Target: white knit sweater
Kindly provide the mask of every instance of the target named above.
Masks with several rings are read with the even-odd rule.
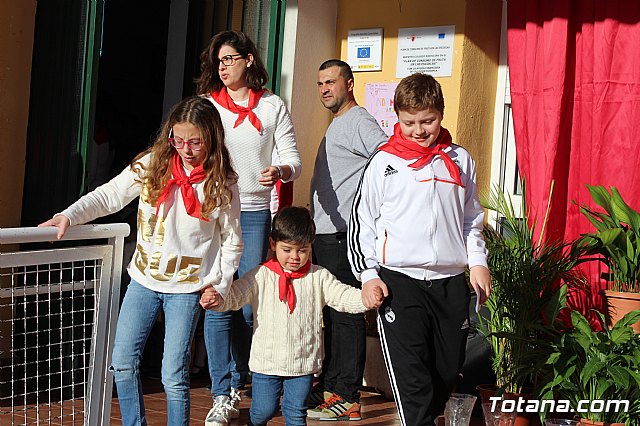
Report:
[[[260,184],[261,171],[272,164],[272,156],[275,148],[282,165],[291,166],[292,174],[287,181],[295,180],[301,174],[301,159],[297,148],[293,125],[288,109],[282,100],[271,92],[265,91],[253,111],[258,117],[263,128],[260,134],[247,118],[238,126],[234,128],[238,115],[226,109],[213,100],[209,95],[205,96],[217,109],[220,114],[224,127],[225,135],[225,143],[231,157],[233,167],[239,177],[238,183],[240,192],[241,210],[246,211],[269,210],[270,204],[272,187],[266,187]]]
[[[231,185],[232,199],[231,206],[216,209],[208,216],[209,222],[187,215],[179,186],[174,186],[172,194],[160,208],[160,217],[164,211],[164,220],[156,218],[156,206],[149,203],[136,173],[128,166],[120,174],[81,198],[62,212],[70,221],[71,225],[83,224],[97,218],[119,211],[139,195],[136,249],[128,269],[130,276],[142,285],[152,290],[164,293],[189,293],[197,291],[212,284],[220,294],[226,294],[239,263],[243,247],[239,220],[240,208],[237,184]],[[193,185],[195,191],[202,204],[204,181]],[[150,153],[139,161],[146,166],[150,159]]]
[[[251,371],[269,375],[284,376],[298,376],[311,374],[321,370],[323,357],[322,336],[322,308],[327,305],[341,312],[360,313],[367,310],[362,302],[360,289],[349,286],[340,282],[325,268],[313,264],[305,277],[293,280],[296,299],[294,311],[290,313],[287,303],[279,300],[278,274],[261,265],[246,273],[241,279],[235,280],[222,304],[214,309],[222,311],[235,310],[248,303],[252,304],[254,326],[249,365]]]

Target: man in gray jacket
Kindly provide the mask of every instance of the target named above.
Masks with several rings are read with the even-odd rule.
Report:
[[[353,200],[361,173],[370,155],[388,139],[374,118],[356,102],[353,94],[354,80],[350,66],[341,60],[333,59],[324,62],[319,69],[318,86],[321,103],[335,115],[319,147],[311,183],[311,206],[317,230],[313,248],[315,263],[326,268],[342,282],[360,288],[361,284],[353,275],[347,256],[347,227]],[[364,314],[341,313],[327,307],[322,314],[325,326],[324,343],[325,358],[320,382],[314,388],[309,398],[308,418],[332,420],[361,420],[359,388],[362,384],[366,352],[366,331]]]

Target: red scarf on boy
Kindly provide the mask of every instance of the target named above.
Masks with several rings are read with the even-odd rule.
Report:
[[[265,91],[264,89],[256,91],[250,88],[249,102],[247,107],[237,105],[229,95],[226,87],[222,87],[219,91],[210,93],[211,97],[219,104],[226,109],[239,115],[234,125],[234,129],[238,126],[248,117],[252,125],[261,133],[262,129],[261,122],[253,110]]]
[[[161,192],[157,202],[156,215],[157,217],[161,205],[168,197],[172,191],[173,185],[178,185],[180,188],[184,204],[187,212],[190,216],[201,219],[208,222],[210,220],[201,215],[201,205],[195,192],[192,185],[204,180],[206,175],[203,169],[202,165],[193,168],[188,177],[185,173],[181,159],[176,151],[171,159],[171,172],[173,177],[168,180]]]
[[[400,129],[400,124],[396,123],[394,129],[394,134],[387,143],[378,148],[378,149],[397,156],[405,160],[416,159],[416,161],[410,164],[409,167],[417,169],[428,163],[431,159],[437,155],[441,156],[451,177],[458,185],[463,186],[461,180],[459,168],[444,150],[452,144],[452,138],[449,132],[446,128],[441,128],[440,133],[432,145],[428,147],[424,147],[413,141],[406,139],[403,135]]]
[[[296,298],[292,280],[304,277],[308,272],[312,263],[309,259],[306,264],[296,271],[289,272],[284,270],[275,257],[273,257],[262,264],[279,276],[279,297],[280,301],[286,300],[291,313],[293,312]]]

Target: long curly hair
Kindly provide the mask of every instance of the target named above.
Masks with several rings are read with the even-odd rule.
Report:
[[[206,176],[204,186],[204,199],[201,209],[201,213],[204,218],[209,215],[217,208],[223,208],[231,204],[232,196],[230,186],[237,181],[237,175],[232,168],[229,154],[224,142],[224,130],[218,111],[208,100],[198,96],[193,96],[183,100],[173,107],[168,117],[161,127],[152,146],[134,158],[129,166],[137,173],[140,182],[144,185],[147,199],[151,205],[156,205],[159,195],[171,176],[171,161],[176,152],[175,148],[168,141],[170,131],[176,123],[189,123],[195,126],[200,130],[206,155],[202,165]],[[151,152],[150,163],[145,167],[139,160]]]
[[[200,67],[201,71],[200,77],[195,80],[197,87],[196,92],[199,94],[206,94],[223,89],[224,85],[219,75],[219,62],[218,55],[220,48],[224,45],[230,46],[245,57],[250,54],[253,56],[253,64],[247,70],[246,81],[249,88],[253,90],[260,90],[268,82],[269,76],[267,71],[255,45],[251,39],[242,32],[238,31],[224,31],[217,34],[212,38],[200,57],[201,63]]]

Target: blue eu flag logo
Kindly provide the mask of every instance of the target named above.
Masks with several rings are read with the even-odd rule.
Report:
[[[357,54],[358,58],[370,58],[370,47],[361,47],[357,48]]]

